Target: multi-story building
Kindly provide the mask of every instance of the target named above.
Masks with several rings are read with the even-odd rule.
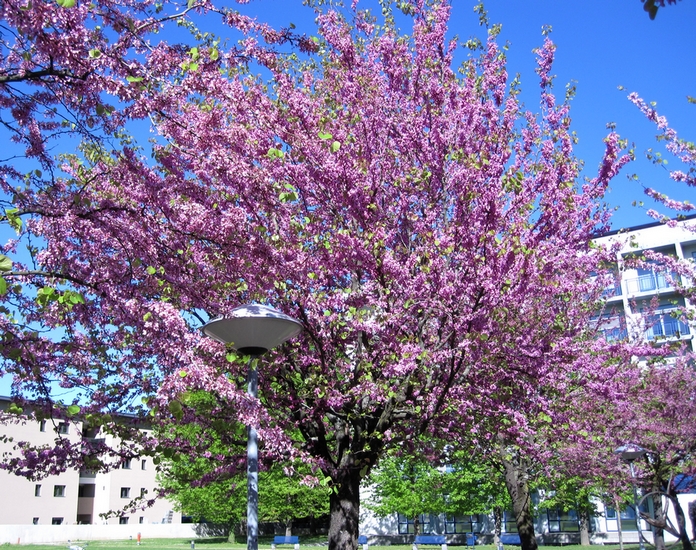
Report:
[[[693,329],[679,316],[674,314],[678,308],[691,307],[678,290],[679,286],[692,284],[678,275],[667,273],[662,269],[647,266],[637,267],[633,266],[630,258],[643,255],[646,251],[656,252],[682,260],[696,261],[696,217],[689,217],[673,227],[657,222],[610,233],[598,239],[599,243],[620,243],[621,247],[617,255],[617,280],[615,286],[607,289],[607,306],[600,322],[600,328],[608,339],[622,339],[628,337],[636,340],[643,339],[654,342],[682,340],[694,351]]]
[[[134,512],[121,512],[133,498],[143,495],[152,498],[157,487],[155,467],[151,457],[144,456],[123,461],[118,468],[105,473],[70,470],[58,475],[52,475],[35,482],[0,470],[0,486],[3,494],[13,498],[0,498],[0,525],[122,524],[181,523],[181,514],[173,511],[171,502],[160,498],[153,506]],[[92,430],[87,430],[79,420],[62,420],[54,419],[3,425],[4,436],[12,438],[12,442],[0,443],[0,451],[7,452],[17,441],[28,441],[35,445],[53,445],[57,436],[67,438],[72,442],[78,442],[87,438],[111,438]],[[6,411],[12,401],[8,398],[0,397],[0,410]],[[116,511],[116,515],[106,516],[110,511]]]

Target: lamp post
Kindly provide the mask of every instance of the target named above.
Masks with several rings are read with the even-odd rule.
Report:
[[[634,444],[629,444],[619,447],[614,451],[623,461],[628,463],[630,469],[632,481],[634,500],[634,505],[636,516],[636,523],[639,539],[639,546],[640,550],[645,550],[645,547],[640,524],[640,514],[638,506],[638,494],[635,480],[634,461],[644,456],[648,451],[639,446]]]
[[[204,334],[224,344],[229,344],[240,353],[249,356],[248,365],[248,381],[247,392],[250,397],[256,398],[258,391],[258,373],[252,361],[256,358],[300,333],[303,326],[296,320],[271,307],[257,304],[250,304],[234,308],[227,317],[216,319],[201,327]],[[248,491],[247,508],[247,550],[258,550],[258,458],[257,435],[254,426],[248,426],[247,455],[247,487]]]

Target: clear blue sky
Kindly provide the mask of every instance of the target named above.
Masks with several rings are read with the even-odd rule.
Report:
[[[542,44],[541,26],[549,25],[553,28],[552,37],[557,46],[555,70],[557,95],[563,96],[566,83],[573,81],[577,83],[577,93],[571,112],[574,127],[580,140],[576,153],[585,162],[587,175],[593,174],[601,158],[607,123],[614,122],[621,136],[636,144],[636,150],[642,159],[645,150],[656,145],[654,128],[626,98],[629,91],[636,91],[647,101],[656,101],[658,108],[682,137],[696,141],[696,105],[687,104],[687,97],[696,95],[696,1],[686,0],[659,10],[656,19],[651,21],[639,0],[605,0],[601,2],[582,2],[566,0],[486,0],[485,4],[491,23],[503,24],[501,39],[510,43],[508,71],[512,74],[520,73],[529,108],[535,108],[537,85],[533,49]],[[638,173],[643,183],[653,186],[672,197],[696,201],[696,191],[688,191],[670,182],[664,171],[641,159],[628,167],[614,182],[607,201],[620,209],[614,216],[614,229],[651,222],[642,209],[631,206],[632,201],[644,199],[641,185],[625,177],[630,173]],[[242,8],[244,12],[277,26],[286,26],[292,21],[301,31],[314,34],[313,11],[302,6],[301,0],[254,0]],[[477,2],[473,0],[453,0],[451,32],[464,39],[483,35],[473,8]],[[363,0],[360,4],[371,5],[376,2]],[[619,85],[625,87],[624,93],[618,90]]]

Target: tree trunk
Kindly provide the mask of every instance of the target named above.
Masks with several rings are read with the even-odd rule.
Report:
[[[684,512],[678,499],[678,495],[676,493],[672,484],[668,485],[668,493],[673,503],[677,522],[677,526],[679,530],[679,538],[682,544],[683,550],[693,550],[693,547],[690,541],[686,528],[686,518]],[[689,507],[691,511],[691,502]],[[691,528],[694,528],[693,523]]]
[[[335,489],[330,498],[330,524],[328,536],[329,540],[329,550],[357,550],[358,546],[359,513],[360,501],[359,489],[361,477],[359,468],[345,468],[338,471],[333,478]]]
[[[617,516],[617,521],[619,540],[619,546],[620,550],[624,550],[623,539],[622,523],[621,516],[621,504],[620,500],[616,497],[614,504]]]
[[[507,489],[511,498],[513,510],[521,543],[521,550],[538,550],[538,545],[535,537],[533,519],[531,512],[531,497],[529,489],[527,468],[524,460],[517,451],[511,458],[504,449],[502,459],[505,471],[505,480]]]
[[[291,518],[286,521],[285,532],[285,536],[287,537],[292,536],[292,526],[293,522],[292,518]]]
[[[688,509],[689,511],[689,516],[691,520],[692,532],[692,536],[693,540],[696,540],[696,501],[689,503]]]
[[[664,531],[660,526],[652,526],[654,545],[656,550],[665,550]],[[663,517],[662,516],[664,512],[662,505],[662,498],[660,493],[655,492],[652,498],[655,518]],[[640,518],[640,511],[636,510],[637,517]]]
[[[583,546],[590,546],[590,522],[591,520],[589,511],[583,508],[579,509],[579,521],[580,543]]]
[[[501,540],[503,511],[501,507],[495,507],[493,511],[494,523],[494,544],[496,548],[500,548]]]

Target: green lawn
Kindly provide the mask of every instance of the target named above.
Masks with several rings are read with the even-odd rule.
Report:
[[[191,550],[191,539],[144,539],[139,546],[135,540],[111,541],[91,541],[86,543],[81,541],[73,541],[83,547],[87,545],[87,550]],[[246,548],[246,542],[231,543],[223,539],[195,539],[195,550],[242,550]],[[63,548],[67,549],[67,545],[57,544],[53,545],[21,544],[21,550],[56,550],[56,548]],[[394,545],[392,546],[370,546],[370,550],[411,550],[411,545]],[[326,546],[326,540],[318,538],[301,543],[301,548]],[[562,550],[600,550],[601,546],[565,545]],[[259,550],[271,550],[270,538],[261,538],[259,542]],[[496,550],[493,545],[477,545],[475,550]],[[637,550],[638,545],[624,545],[624,550]],[[610,548],[614,550],[619,550],[619,545],[608,545],[604,548]],[[506,550],[519,549],[514,546],[507,546]],[[281,546],[280,549],[291,550],[290,546]],[[18,546],[7,543],[1,547]],[[437,550],[436,547],[421,547]]]

